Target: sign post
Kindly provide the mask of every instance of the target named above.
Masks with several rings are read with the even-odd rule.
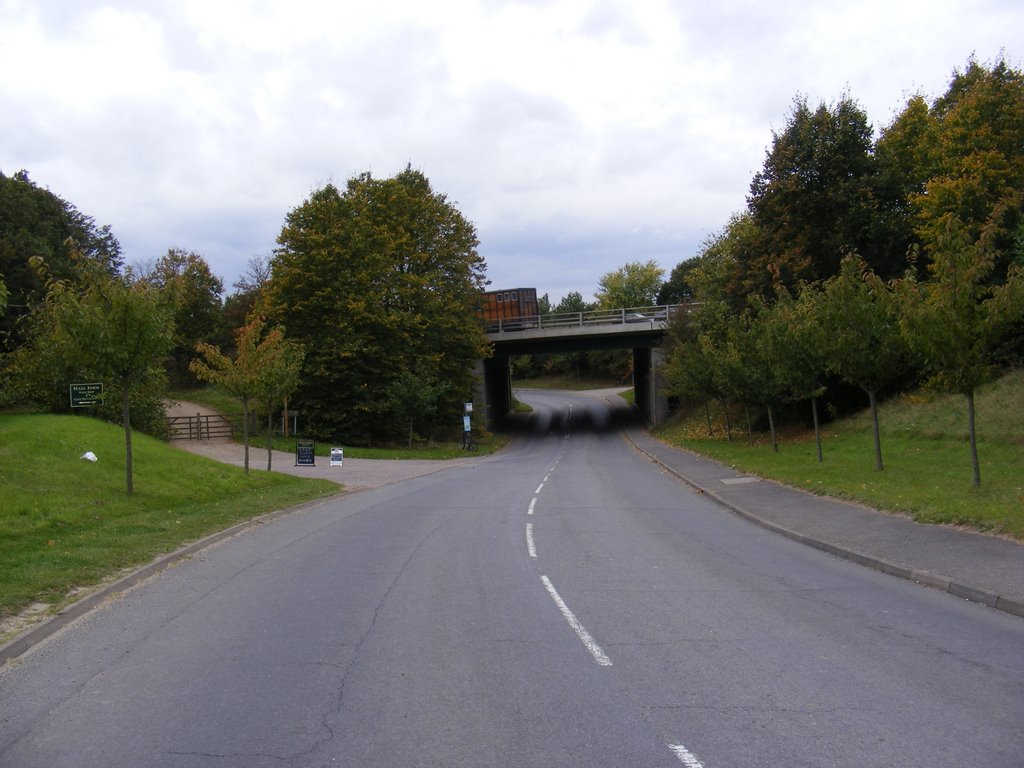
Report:
[[[70,384],[70,405],[72,408],[93,406],[102,404],[103,400],[103,383]]]

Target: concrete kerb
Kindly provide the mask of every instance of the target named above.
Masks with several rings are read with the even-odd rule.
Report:
[[[685,476],[639,445],[629,433],[624,432],[626,439],[634,448],[687,485],[734,513],[762,527],[819,550],[893,576],[901,578],[1012,614],[1024,618],[1024,602],[1016,599],[978,589],[941,575],[915,569],[846,547],[817,539],[787,528],[726,500],[712,490]]]
[[[203,538],[161,557],[113,582],[102,587],[57,612],[54,616],[22,632],[0,646],[0,667],[19,656],[111,598],[126,592],[147,579],[218,542],[236,535],[250,528],[271,522],[278,518],[318,506],[331,500],[333,496],[310,501],[253,518]]]

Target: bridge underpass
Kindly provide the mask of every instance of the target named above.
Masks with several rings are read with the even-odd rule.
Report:
[[[502,321],[487,329],[487,335],[493,349],[493,356],[480,362],[476,371],[479,381],[475,397],[477,405],[483,409],[487,427],[492,428],[513,410],[513,402],[510,358],[520,355],[630,349],[633,356],[633,386],[636,404],[644,420],[651,425],[661,423],[668,415],[667,397],[660,374],[663,358],[661,347],[670,318],[679,312],[688,312],[690,305],[665,306],[551,315]]]

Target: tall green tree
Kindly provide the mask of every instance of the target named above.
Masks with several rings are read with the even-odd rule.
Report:
[[[917,214],[917,233],[926,254],[946,248],[947,214],[955,217],[970,239],[977,242],[985,231],[996,261],[990,279],[998,281],[1005,276],[1017,229],[1024,217],[1024,76],[1001,59],[987,67],[971,59],[963,70],[955,70],[947,92],[933,103],[921,138],[927,145],[916,150],[924,159],[924,188],[911,193],[910,200]]]
[[[654,305],[661,287],[664,271],[653,259],[645,262],[630,262],[616,270],[604,274],[600,279],[596,298],[600,308],[605,309],[636,308]]]
[[[110,275],[118,274],[122,265],[121,249],[109,226],[97,226],[94,220],[49,190],[36,185],[23,169],[9,177],[0,172],[0,271],[9,292],[9,311],[0,317],[0,352],[13,350],[24,342],[24,336],[19,327],[19,319],[26,316],[31,306],[44,300],[47,290],[46,280],[31,264],[32,259],[41,259],[47,264],[49,280],[75,280],[77,273],[72,262],[83,259],[95,263]]]
[[[222,305],[223,281],[213,274],[206,260],[198,253],[172,248],[156,262],[147,278],[158,289],[170,308],[174,322],[175,336],[170,356],[169,366],[172,379],[177,386],[187,386],[194,383],[190,376],[189,366],[197,343],[221,343],[226,334],[223,324]]]
[[[486,342],[475,313],[485,284],[484,261],[478,253],[475,227],[441,194],[434,191],[424,174],[409,167],[390,179],[375,179],[368,172],[350,179],[344,191],[328,183],[289,213],[278,239],[267,296],[267,307],[288,326],[290,336],[304,344],[307,350],[303,380],[296,395],[310,429],[318,435],[360,444],[398,437],[390,413],[389,389],[403,371],[413,371],[449,386],[430,429],[453,429],[472,386],[473,363],[487,355]]]
[[[921,364],[932,376],[931,383],[942,389],[964,395],[967,404],[968,428],[974,487],[981,482],[975,421],[974,393],[978,386],[992,378],[997,364],[997,355],[1007,331],[1024,317],[1024,269],[1012,264],[1004,282],[993,286],[990,281],[996,266],[993,231],[987,229],[977,241],[972,240],[972,234],[950,213],[945,217],[945,232],[932,249],[931,280],[922,283],[909,279],[901,285],[902,312],[901,326],[910,347],[918,354]]]
[[[65,280],[52,281],[46,301],[52,318],[52,335],[45,340],[60,357],[84,370],[95,372],[115,384],[121,398],[121,418],[125,436],[126,491],[130,495],[134,492],[132,434],[130,414],[131,392],[136,385],[151,380],[152,371],[172,344],[173,324],[156,291],[144,281],[132,280],[130,276],[112,276],[92,268],[90,279],[80,288]]]
[[[844,248],[871,254],[873,264],[890,256],[879,252],[871,226],[877,209],[873,150],[873,130],[863,109],[851,98],[845,95],[834,107],[822,103],[813,111],[804,99],[796,100],[784,131],[775,134],[762,170],[753,177],[747,207],[757,226],[754,239],[740,257],[730,290],[737,296],[760,295],[770,300],[777,284],[793,289],[801,282],[818,282],[837,273]],[[902,262],[903,252],[895,256]]]
[[[826,354],[828,368],[850,384],[860,387],[868,396],[873,428],[875,466],[880,472],[884,468],[879,427],[877,401],[879,391],[907,369],[907,349],[900,331],[898,307],[890,286],[875,275],[857,254],[848,254],[843,260],[839,274],[823,283],[819,313],[825,332],[830,340]]]

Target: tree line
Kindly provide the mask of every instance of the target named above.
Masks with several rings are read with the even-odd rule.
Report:
[[[270,421],[288,397],[302,414],[303,435],[360,445],[449,437],[461,429],[463,404],[472,397],[472,366],[486,354],[486,340],[475,310],[486,280],[474,228],[422,173],[409,167],[390,179],[376,179],[366,172],[351,179],[343,190],[328,183],[288,213],[273,255],[253,258],[230,296],[201,255],[175,248],[151,262],[126,266],[115,236],[55,194],[36,185],[24,171],[0,179],[0,405],[69,411],[69,383],[102,381],[107,395],[95,413],[125,426],[129,493],[131,489],[131,427],[159,436],[166,433],[163,404],[170,386],[183,390],[205,381],[217,382],[238,399],[247,417],[250,408]]]
[[[662,290],[663,299],[697,301],[695,312],[674,325],[666,372],[676,397],[737,403],[761,407],[776,450],[774,409],[783,402],[809,402],[817,433],[819,399],[845,384],[864,390],[873,419],[876,468],[884,468],[877,418],[878,394],[890,383],[924,381],[965,396],[975,485],[980,483],[973,401],[975,389],[1002,367],[1020,363],[1024,352],[1024,76],[1001,60],[987,67],[971,59],[963,70],[955,70],[946,93],[929,103],[916,94],[876,139],[865,114],[851,97],[812,109],[798,98],[783,130],[775,134],[762,170],[753,177],[745,207],[691,259],[677,265]]]

